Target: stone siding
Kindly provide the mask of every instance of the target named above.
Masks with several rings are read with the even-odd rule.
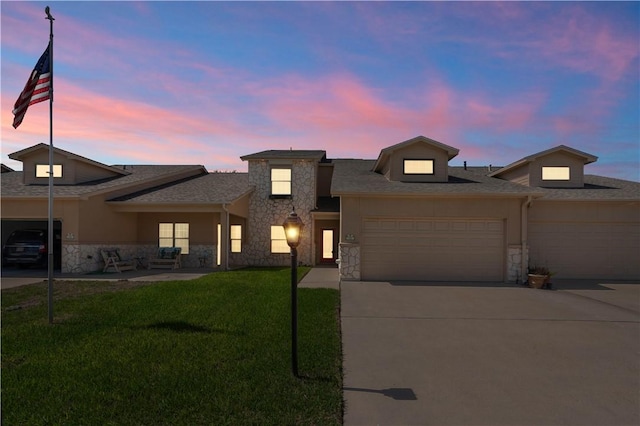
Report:
[[[339,243],[339,274],[341,280],[350,281],[358,281],[361,279],[360,260],[360,247],[358,244],[348,243]]]
[[[312,161],[300,160],[294,160],[292,166],[292,196],[285,198],[271,198],[271,165],[266,161],[251,160],[249,164],[249,181],[255,188],[250,200],[249,209],[249,217],[247,221],[247,239],[243,242],[242,255],[234,254],[233,261],[247,265],[260,266],[288,266],[291,262],[289,253],[271,254],[271,226],[280,226],[294,207],[305,226],[298,252],[298,261],[304,265],[312,265],[312,221],[311,212],[315,207],[316,163]]]
[[[90,244],[86,245],[78,244],[63,244],[61,256],[62,256],[61,272],[66,273],[83,274],[98,271],[102,271],[104,267],[104,261],[102,257],[101,251],[104,250],[117,248],[122,259],[132,259],[139,258],[145,268],[149,259],[155,257],[159,248],[154,245],[122,245]],[[208,245],[190,245],[190,254],[182,255],[181,263],[183,268],[212,267],[216,267],[216,263],[217,247]],[[201,258],[204,260],[201,265]]]
[[[507,281],[510,282],[519,283],[523,282],[523,263],[522,246],[518,245],[513,245],[508,247],[507,252]]]

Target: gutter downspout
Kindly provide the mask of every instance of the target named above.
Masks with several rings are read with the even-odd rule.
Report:
[[[528,263],[529,258],[528,247],[528,210],[532,203],[533,199],[531,195],[528,195],[526,200],[523,201],[521,208],[521,242],[522,246],[521,263],[521,275],[523,283],[528,272]]]

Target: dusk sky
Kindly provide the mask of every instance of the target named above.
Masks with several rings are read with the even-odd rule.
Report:
[[[19,129],[12,129],[12,107],[49,40],[49,26],[43,9],[49,4],[54,19],[54,146],[106,164],[203,164],[208,170],[247,171],[239,156],[269,149],[324,149],[329,158],[376,158],[382,148],[423,135],[461,150],[450,165],[502,166],[528,155],[563,144],[600,158],[584,172],[640,181],[640,3],[634,2],[218,2],[1,2],[1,162],[17,170],[22,164],[9,159],[8,154],[49,140],[49,102],[31,105]]]

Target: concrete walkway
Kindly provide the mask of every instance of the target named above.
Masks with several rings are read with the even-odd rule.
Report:
[[[640,362],[640,284],[574,284],[567,287],[554,283],[557,290],[538,290],[503,284],[351,282],[341,282],[341,314],[343,350],[345,425],[640,425]]]
[[[334,267],[314,267],[305,275],[298,285],[299,288],[330,288],[338,290],[339,288],[339,277],[338,268]]]
[[[183,268],[178,270],[156,269],[151,270],[141,269],[134,271],[127,271],[120,273],[97,273],[80,275],[76,274],[63,274],[58,272],[54,273],[54,280],[103,280],[118,281],[122,280],[137,281],[146,281],[191,280],[216,271],[218,269],[206,268]],[[47,281],[47,271],[39,269],[19,269],[9,268],[4,270],[0,282],[0,288],[5,289]],[[311,269],[299,284],[299,288],[328,288],[339,289],[339,282],[338,269],[334,267],[316,267]]]
[[[145,269],[139,269],[135,271],[127,271],[120,273],[110,273],[70,274],[55,272],[54,277],[55,280],[116,281],[128,280],[131,281],[151,281],[188,280],[195,279],[216,271],[216,269],[210,268],[183,268],[178,270],[156,269],[149,270]],[[8,268],[3,270],[3,274],[0,280],[0,288],[5,289],[47,281],[47,270],[27,269],[24,270]]]

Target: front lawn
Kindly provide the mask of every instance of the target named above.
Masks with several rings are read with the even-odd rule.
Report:
[[[277,269],[257,269],[215,273],[196,280],[157,283],[130,288],[128,283],[84,282],[56,282],[55,325],[47,324],[46,283],[2,291],[2,424],[168,425],[311,424],[340,424],[342,420],[341,348],[339,330],[339,292],[327,289],[299,289],[299,368],[301,380],[291,375],[290,346],[290,269]]]

